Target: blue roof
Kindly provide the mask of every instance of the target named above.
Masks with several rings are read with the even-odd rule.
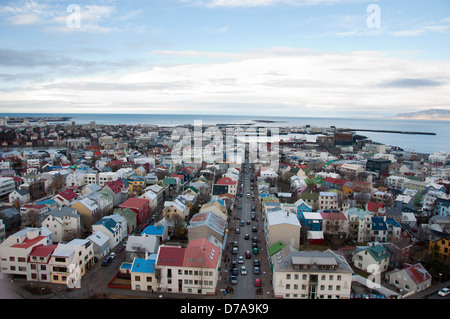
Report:
[[[153,255],[150,255],[149,259],[136,258],[134,259],[132,267],[131,272],[152,273],[156,272],[155,271],[156,255],[157,254],[151,254]]]
[[[372,230],[382,231],[386,231],[387,229],[386,223],[382,217],[378,217],[374,216],[373,218],[372,216]]]
[[[51,205],[57,202],[53,199],[46,199],[48,200],[37,201],[35,202],[36,204]]]
[[[398,222],[393,218],[386,218],[386,224],[392,225],[394,227],[401,227],[400,223]]]
[[[150,235],[162,236],[164,231],[164,226],[159,226],[161,225],[156,226],[152,225],[149,225],[143,230],[141,234]]]

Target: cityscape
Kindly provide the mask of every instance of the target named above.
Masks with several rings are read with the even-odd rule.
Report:
[[[97,300],[118,302],[104,307],[63,307],[79,316],[96,309],[102,317],[118,315],[118,309],[138,314],[151,310],[172,318],[195,317],[263,316],[272,318],[282,313],[301,315],[314,304],[332,303],[334,307],[319,307],[333,314],[351,312],[356,304],[391,303],[404,315],[405,308],[415,312],[417,301],[450,299],[450,59],[450,2],[441,0],[428,3],[418,0],[75,0],[8,0],[0,3],[0,275],[0,299],[27,301]],[[33,317],[37,307],[24,307]],[[414,306],[397,307],[412,300]],[[144,302],[133,308],[135,300]]]
[[[18,298],[103,298],[310,299],[376,299],[447,298],[444,285],[449,279],[449,222],[450,156],[443,152],[430,154],[416,153],[372,141],[350,130],[333,127],[275,127],[259,122],[243,127],[232,124],[203,125],[201,120],[183,126],[78,124],[74,122],[54,123],[42,119],[9,122],[5,118],[0,137],[4,152],[1,159],[1,188],[2,192],[0,262],[2,278]]]

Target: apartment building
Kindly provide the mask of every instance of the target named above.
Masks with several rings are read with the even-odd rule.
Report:
[[[218,269],[220,265],[221,253],[221,249],[210,242],[210,241],[204,238],[189,241],[188,247],[174,246],[160,246],[156,263],[156,272],[158,280],[158,290],[165,292],[181,293],[211,295],[215,293],[219,273]]]
[[[352,270],[344,257],[330,250],[322,251],[297,251],[292,246],[287,246],[272,256],[273,272],[273,287],[276,298],[297,299],[349,299],[351,292]]]
[[[44,227],[39,228],[25,228],[6,238],[0,245],[0,269],[3,274],[27,276],[27,262],[30,254],[34,247],[41,245],[47,245],[52,244],[52,233]]]
[[[80,277],[84,275],[87,269],[88,269],[94,265],[94,251],[92,242],[87,239],[75,239],[65,244],[58,244],[51,257],[49,264],[51,267],[51,282],[59,284],[67,284],[70,277],[72,277],[74,273],[79,273]]]

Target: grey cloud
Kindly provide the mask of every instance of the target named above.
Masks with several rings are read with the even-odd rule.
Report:
[[[380,87],[387,88],[407,88],[428,87],[434,87],[443,85],[445,83],[434,80],[422,78],[403,78],[385,82],[379,85]]]

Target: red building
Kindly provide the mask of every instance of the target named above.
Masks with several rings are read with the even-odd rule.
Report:
[[[137,223],[138,225],[143,223],[147,221],[149,217],[149,202],[147,199],[139,198],[129,198],[129,199],[122,203],[119,207],[120,208],[129,208],[133,210],[137,215]]]

